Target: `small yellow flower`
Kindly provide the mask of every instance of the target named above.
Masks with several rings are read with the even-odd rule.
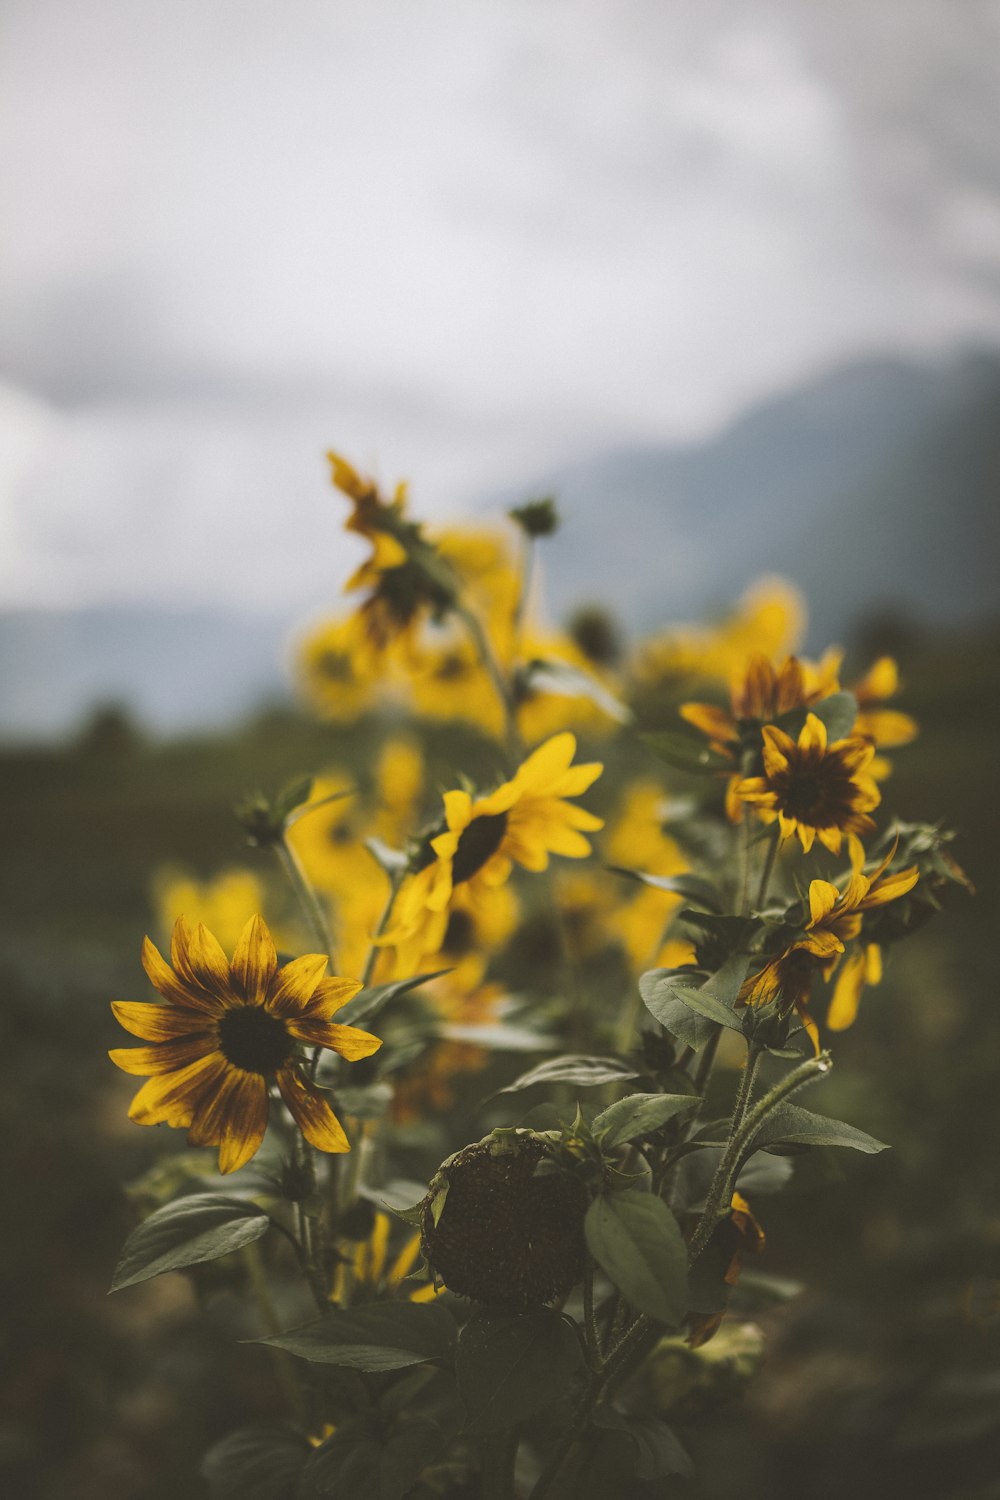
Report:
[[[482,665],[477,650],[467,638],[456,634],[439,644],[417,650],[410,685],[415,709],[420,714],[432,718],[470,722],[491,736],[499,736],[504,726],[504,710],[496,688]]]
[[[352,1258],[353,1301],[363,1302],[399,1296],[401,1285],[413,1270],[421,1255],[419,1230],[405,1237],[390,1261],[389,1254],[393,1225],[391,1215],[380,1209],[375,1211],[373,1228],[368,1239],[357,1243]],[[346,1267],[343,1263],[337,1267],[331,1301],[336,1304],[343,1302],[346,1283]],[[406,1300],[418,1302],[433,1300],[436,1294],[432,1285],[424,1283],[412,1289]]]
[[[854,736],[828,744],[826,726],[816,715],[809,713],[797,742],[774,724],[762,728],[764,775],[741,780],[734,789],[737,797],[755,808],[764,822],[778,820],[782,839],[797,834],[804,851],[809,852],[816,837],[832,852],[839,853],[844,834],[860,834],[875,828],[870,813],[882,799],[869,770],[875,751],[870,741]]]
[[[331,1016],[362,987],[355,980],[323,977],[328,961],[326,955],[306,954],[279,968],[273,940],[263,919],[257,914],[244,926],[230,964],[216,938],[200,923],[193,930],[181,916],[174,926],[169,966],[147,936],[141,956],[146,973],[167,1004],[112,1002],[113,1012],[124,1028],[151,1045],[111,1050],[109,1057],[123,1071],[148,1078],[132,1101],[128,1116],[138,1124],[187,1127],[189,1144],[219,1146],[219,1170],[226,1175],[251,1160],[263,1140],[268,1120],[269,1090],[275,1084],[306,1141],[325,1152],[347,1152],[350,1144],[326,1097],[304,1076],[298,1061],[300,1047],[324,1047],[352,1061],[369,1056],[381,1046],[379,1037],[332,1021]]]
[[[353,721],[371,707],[384,680],[384,673],[376,671],[367,637],[357,616],[353,614],[342,619],[327,621],[315,629],[299,644],[297,669],[302,692],[316,713],[323,718],[348,722]]]
[[[229,949],[234,947],[249,917],[264,904],[264,884],[252,870],[234,867],[223,871],[213,878],[202,882],[175,869],[161,869],[154,878],[153,891],[158,927],[163,932],[170,931],[176,911],[184,911],[192,921],[202,923],[214,933],[223,947]],[[276,934],[276,941],[284,948],[283,936]]]
[[[714,626],[672,628],[644,643],[640,648],[635,670],[641,681],[654,681],[669,677],[699,677],[726,680],[743,671],[753,655],[775,657],[790,650],[801,635],[806,621],[802,595],[783,579],[764,579],[752,586],[733,613]]]
[[[438,952],[445,938],[453,892],[467,884],[470,899],[507,881],[514,863],[533,871],[545,870],[552,853],[574,858],[586,857],[592,849],[584,834],[603,826],[602,820],[566,799],[588,790],[604,768],[598,762],[572,766],[577,741],[570,732],[553,736],[524,761],[513,778],[486,797],[475,799],[464,789],[444,793],[446,829],[428,842],[425,865],[405,879],[395,903],[393,928],[381,941],[396,948],[396,972],[401,976],[415,972],[421,956]]]

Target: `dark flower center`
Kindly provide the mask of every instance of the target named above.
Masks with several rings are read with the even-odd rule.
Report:
[[[438,664],[435,673],[436,679],[443,682],[460,680],[469,674],[467,664],[458,653],[449,653],[442,658]]]
[[[853,812],[858,789],[851,779],[848,769],[836,760],[829,758],[822,763],[792,764],[787,772],[773,780],[780,806],[787,815],[816,828],[843,827]]]
[[[332,650],[324,651],[319,659],[318,666],[321,673],[330,680],[339,683],[349,683],[353,681],[354,676],[352,663],[350,657],[345,653]]]
[[[283,1021],[259,1006],[239,1006],[225,1011],[218,1024],[220,1048],[229,1063],[244,1070],[264,1075],[274,1074],[290,1057],[293,1044]]]
[[[507,828],[508,813],[496,813],[474,817],[460,836],[452,865],[452,876],[453,886],[462,883],[473,877],[499,848]]]

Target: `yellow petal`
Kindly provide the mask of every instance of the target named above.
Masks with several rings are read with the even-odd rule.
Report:
[[[283,1099],[306,1140],[317,1149],[332,1153],[341,1153],[351,1150],[347,1136],[324,1095],[307,1082],[295,1068],[287,1067],[278,1072],[277,1082]]]
[[[308,1005],[308,1017],[318,1017],[326,1020],[335,1013],[362,988],[361,981],[337,976],[320,980]]]
[[[361,1029],[317,1019],[297,1018],[288,1022],[287,1028],[290,1034],[310,1045],[325,1047],[352,1061],[370,1056],[382,1046],[381,1039]]]
[[[472,807],[472,798],[467,791],[459,789],[446,792],[443,797],[447,826],[453,833],[463,831],[469,823]]]
[[[110,1050],[108,1056],[116,1066],[126,1073],[148,1077],[177,1072],[199,1058],[214,1051],[214,1040],[206,1035],[196,1037],[171,1041],[148,1047],[130,1047]]]
[[[811,916],[809,926],[814,926],[821,922],[834,908],[839,898],[839,893],[835,886],[826,881],[815,879],[811,882],[809,889],[809,903]]]
[[[571,732],[567,731],[553,736],[536,749],[520,766],[515,777],[520,793],[535,792],[547,789],[548,783],[566,771],[572,760],[576,750],[576,738]]]
[[[141,960],[148,977],[160,994],[174,1005],[207,1016],[214,1016],[221,1012],[222,1006],[218,998],[207,994],[186,984],[164,960],[156,947],[147,936],[143,940]]]
[[[212,935],[199,923],[193,929],[182,914],[175,922],[171,940],[171,955],[173,966],[182,981],[196,989],[225,998],[229,993],[229,966],[222,949]]]
[[[263,1004],[273,976],[277,968],[277,955],[271,934],[260,914],[255,914],[246,924],[237,942],[231,966],[232,979],[250,1004]]]
[[[267,1008],[274,1015],[283,1017],[301,1013],[307,1008],[327,967],[328,957],[322,954],[307,954],[294,959],[277,971],[271,980],[266,1002]]]
[[[825,723],[814,714],[809,713],[799,737],[798,744],[800,751],[825,752],[827,748],[827,731]]]
[[[681,717],[712,739],[726,741],[737,739],[735,726],[730,715],[720,707],[708,704],[692,702],[680,705],[679,712]]]
[[[827,1027],[833,1031],[840,1031],[848,1028],[855,1020],[865,980],[865,957],[862,951],[854,950],[841,966],[827,1018]]]
[[[196,1111],[188,1137],[190,1145],[219,1145],[219,1171],[225,1175],[237,1170],[253,1157],[264,1138],[268,1116],[267,1086],[262,1076],[230,1066],[216,1089],[203,1096]]]
[[[183,1010],[173,1006],[134,1002],[111,1002],[111,1008],[116,1018],[125,1029],[141,1039],[151,1042],[166,1042],[199,1033],[206,1035],[212,1024],[210,1017],[203,1011]]]
[[[212,1052],[196,1060],[175,1073],[152,1077],[145,1083],[132,1100],[128,1116],[137,1123],[147,1125],[166,1123],[172,1126],[186,1126],[190,1124],[195,1108],[205,1091],[211,1089],[229,1066],[220,1052]]]

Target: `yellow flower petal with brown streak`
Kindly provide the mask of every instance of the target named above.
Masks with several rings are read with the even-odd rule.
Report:
[[[680,704],[679,711],[681,718],[714,740],[725,742],[737,739],[737,730],[732,718],[725,710],[717,706],[698,702]]]
[[[287,1068],[278,1072],[277,1082],[283,1099],[306,1140],[317,1149],[332,1153],[342,1153],[350,1150],[350,1144],[346,1134],[324,1095],[312,1086],[295,1069]]]
[[[349,1061],[354,1061],[373,1055],[382,1045],[381,1039],[361,1029],[336,1023],[308,1018],[297,1018],[287,1023],[290,1034],[310,1045],[322,1046],[334,1051]]]
[[[362,988],[361,981],[337,976],[321,980],[318,984],[310,1001],[307,1014],[311,1017],[327,1019],[335,1013]]]
[[[237,1170],[253,1157],[263,1140],[267,1126],[268,1110],[267,1087],[261,1075],[230,1067],[216,1090],[201,1097],[189,1134],[191,1145],[219,1145],[219,1169],[223,1176]]]
[[[125,1029],[143,1040],[151,1042],[167,1042],[198,1033],[207,1034],[212,1024],[211,1018],[201,1011],[185,1010],[172,1006],[141,1002],[112,1002],[112,1011],[118,1021]]]
[[[809,892],[810,922],[808,926],[813,926],[822,921],[833,909],[840,897],[840,893],[835,886],[826,881],[815,879],[810,883]]]
[[[196,1107],[204,1091],[212,1088],[227,1071],[227,1063],[221,1052],[214,1051],[191,1063],[180,1071],[151,1078],[135,1095],[129,1109],[129,1118],[139,1124],[148,1125],[166,1123],[172,1126],[189,1126]]]
[[[141,955],[142,964],[150,981],[160,994],[173,1005],[202,1016],[217,1016],[223,1007],[220,998],[187,985],[166,962],[147,935],[143,940]]]
[[[214,1041],[203,1034],[190,1038],[168,1041],[154,1046],[135,1048],[131,1047],[109,1050],[108,1057],[123,1071],[130,1074],[149,1077],[175,1072],[214,1050]]]
[[[292,960],[276,972],[269,986],[267,1008],[272,1014],[282,1017],[299,1015],[306,1010],[325,972],[329,961],[327,955],[317,954],[306,954]]]
[[[176,919],[171,936],[171,961],[179,979],[189,987],[215,997],[225,997],[228,991],[229,981],[228,965],[220,946],[200,923],[192,929],[182,914]]]
[[[273,977],[277,969],[277,955],[271,934],[259,914],[255,914],[246,924],[236,945],[231,966],[232,979],[250,1004],[263,1004]]]
[[[810,713],[806,717],[805,724],[799,736],[798,747],[800,751],[817,751],[821,753],[826,751],[828,740],[826,725],[817,715]]]
[[[872,888],[866,894],[860,904],[862,909],[871,909],[896,899],[909,892],[918,881],[919,873],[917,866],[913,866],[877,881],[873,878]]]

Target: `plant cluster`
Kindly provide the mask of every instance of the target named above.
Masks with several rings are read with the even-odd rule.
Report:
[[[115,1002],[115,1016],[142,1044],[110,1053],[119,1068],[145,1079],[129,1108],[135,1123],[184,1128],[189,1146],[132,1188],[142,1217],[124,1248],[114,1287],[226,1257],[256,1313],[276,1382],[274,1422],[227,1436],[204,1459],[213,1496],[298,1500],[340,1495],[542,1497],[658,1494],[691,1464],[670,1423],[676,1407],[654,1375],[663,1350],[731,1340],[726,1394],[759,1363],[759,1330],[724,1319],[746,1290],[745,1262],[764,1251],[761,1200],[787,1184],[795,1155],[832,1146],[878,1153],[881,1142],[800,1102],[833,1066],[827,1036],[854,1024],[864,988],[877,985],[893,946],[930,917],[948,886],[965,882],[942,828],[883,817],[889,752],[913,739],[917,725],[893,707],[897,670],[887,656],[845,687],[838,651],[812,662],[791,653],[803,619],[791,588],[769,580],[710,628],[670,627],[632,646],[602,609],[581,610],[564,633],[542,623],[535,550],[559,528],[550,498],[513,510],[509,532],[463,527],[433,532],[410,516],[403,486],[391,496],[332,454],[332,482],[351,507],[346,525],[370,550],[348,585],[357,607],[314,628],[299,647],[304,699],[331,727],[331,762],[272,795],[248,794],[236,811],[259,866],[226,870],[208,884],[165,871],[154,895],[172,935],[169,963],[147,937],[141,959],[160,1003]],[[783,1286],[756,1262],[755,1295],[779,1297]]]

